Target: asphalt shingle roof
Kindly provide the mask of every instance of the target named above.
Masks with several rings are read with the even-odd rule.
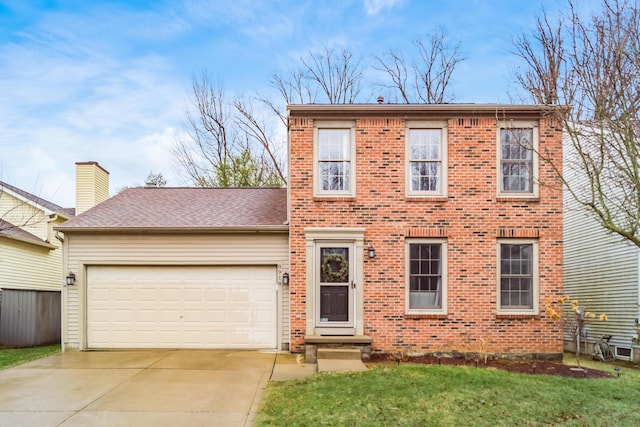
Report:
[[[65,231],[99,229],[176,229],[239,228],[243,229],[262,228],[286,228],[287,215],[286,188],[193,188],[139,187],[128,189],[63,224],[59,229]]]
[[[34,195],[4,182],[0,181],[0,192],[4,187],[39,205],[54,212],[61,213],[67,216],[74,216],[75,208],[64,208],[56,204]]]
[[[14,238],[25,241],[29,241],[37,243],[46,243],[41,239],[34,235],[14,225],[7,221],[0,219],[0,236],[6,236],[4,237]]]

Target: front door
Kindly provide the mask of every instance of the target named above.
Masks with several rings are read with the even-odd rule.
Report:
[[[354,277],[353,244],[345,242],[332,242],[330,243],[317,243],[316,250],[317,269],[315,274],[316,288],[316,327],[321,328],[323,333],[350,333],[348,329],[354,327],[354,292],[355,282]]]

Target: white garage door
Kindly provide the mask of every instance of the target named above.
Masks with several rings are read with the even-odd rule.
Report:
[[[90,266],[87,270],[87,347],[92,348],[208,348],[275,349],[277,335],[276,268],[272,267],[253,266],[231,267]]]

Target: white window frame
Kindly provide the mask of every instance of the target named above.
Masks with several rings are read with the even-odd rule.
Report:
[[[313,153],[314,159],[313,167],[314,179],[314,196],[326,196],[353,197],[356,193],[356,176],[355,178],[356,169],[355,164],[356,160],[355,137],[355,122],[351,121],[319,121],[314,124],[314,149]],[[322,182],[320,175],[320,167],[319,169],[320,157],[319,149],[320,141],[320,131],[324,129],[342,129],[349,130],[350,139],[349,180],[349,190],[323,190],[321,186]]]
[[[412,238],[405,241],[405,310],[407,314],[447,314],[447,304],[448,296],[447,275],[448,268],[447,255],[447,239],[423,238]],[[421,309],[411,308],[410,301],[410,278],[411,274],[410,265],[411,261],[410,252],[410,244],[439,244],[441,247],[441,307],[437,308]]]
[[[539,247],[538,240],[534,239],[498,239],[496,247],[496,254],[497,266],[496,270],[497,282],[497,314],[512,314],[535,315],[539,314],[539,289],[538,285],[539,279]],[[501,300],[501,280],[502,276],[501,263],[501,245],[510,244],[515,245],[528,244],[532,245],[532,291],[532,308],[515,307],[509,308],[503,308]]]
[[[539,158],[538,154],[539,146],[539,125],[537,121],[519,121],[512,120],[508,121],[502,121],[498,123],[497,134],[497,197],[537,198],[539,194]],[[502,152],[501,135],[503,130],[508,129],[523,129],[529,128],[532,129],[532,158],[531,191],[524,192],[510,191],[502,191],[502,185],[503,178],[502,175]]]
[[[406,164],[405,168],[406,172],[406,193],[408,197],[446,197],[447,193],[447,171],[448,167],[447,158],[447,136],[448,130],[446,121],[409,121],[405,130],[406,137],[405,152]],[[412,184],[411,165],[413,161],[411,154],[411,134],[412,130],[424,130],[422,129],[436,130],[440,130],[440,173],[439,188],[435,191],[412,190]]]

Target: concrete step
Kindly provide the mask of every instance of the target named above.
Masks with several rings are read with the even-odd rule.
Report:
[[[318,372],[336,372],[359,371],[364,371],[368,370],[368,369],[361,360],[349,359],[318,359],[317,364]]]
[[[318,361],[323,360],[361,360],[361,351],[356,348],[343,348],[317,348],[317,357]]]

